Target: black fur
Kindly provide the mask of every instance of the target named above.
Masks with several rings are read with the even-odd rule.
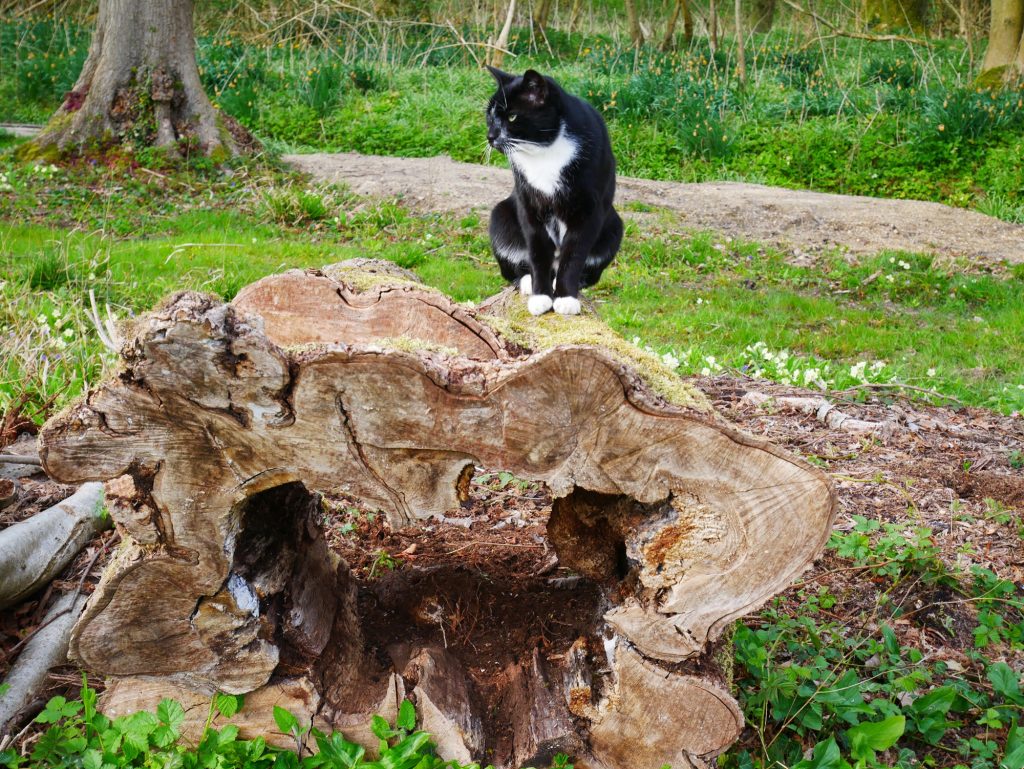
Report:
[[[580,288],[595,284],[618,250],[624,233],[621,219],[612,206],[615,188],[615,161],[604,120],[591,105],[563,90],[555,81],[531,70],[519,77],[488,67],[499,85],[487,108],[488,143],[510,157],[515,179],[514,193],[493,208],[490,224],[492,249],[505,279],[515,283],[530,273],[533,293],[546,295],[555,297],[577,297]],[[572,161],[562,169],[558,188],[552,195],[532,185],[513,160],[518,147],[533,150],[553,145],[564,126],[565,136],[578,145]],[[560,243],[555,242],[559,232],[556,219],[566,225]]]

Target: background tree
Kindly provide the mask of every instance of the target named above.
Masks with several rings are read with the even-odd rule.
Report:
[[[687,0],[676,0],[666,28],[666,33],[660,48],[664,51],[671,50],[674,46],[674,39],[675,31],[680,14],[683,18],[683,33],[685,41],[688,43],[693,39],[693,18]]]
[[[100,0],[97,20],[89,52],[77,81],[34,144],[39,148],[71,149],[93,142],[121,141],[126,138],[176,151],[179,140],[193,141],[207,155],[219,151],[236,155],[240,148],[204,92],[196,63],[192,0]]]
[[[992,0],[989,43],[982,67],[983,76],[1001,75],[1007,80],[1018,79],[1024,72],[1024,0]]]
[[[643,45],[645,41],[643,31],[640,24],[636,0],[624,0],[625,10],[626,12],[630,35],[632,42],[635,47],[639,47]]]
[[[765,34],[771,30],[774,21],[776,0],[754,0],[753,5],[752,12],[749,17],[749,23],[752,31],[761,34]]]

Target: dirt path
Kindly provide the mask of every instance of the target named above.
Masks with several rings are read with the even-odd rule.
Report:
[[[774,244],[798,253],[802,250],[813,252],[836,247],[854,254],[872,254],[887,249],[932,253],[948,258],[963,257],[988,263],[1024,261],[1024,226],[1007,223],[978,213],[930,202],[881,199],[810,192],[733,182],[675,183],[620,177],[617,203],[638,202],[675,211],[683,228],[714,230],[728,236]],[[346,154],[285,155],[284,160],[294,167],[324,181],[341,182],[358,194],[403,198],[417,208],[434,211],[463,212],[473,209],[486,211],[510,192],[513,183],[510,170],[456,162],[445,156],[429,158],[399,158]]]

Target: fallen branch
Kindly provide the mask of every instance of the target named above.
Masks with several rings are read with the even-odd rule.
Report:
[[[101,514],[103,503],[103,485],[99,483],[86,483],[70,498],[0,532],[0,609],[16,604],[53,579],[95,535],[111,527],[111,518]]]
[[[0,464],[17,464],[41,466],[41,460],[36,456],[4,454],[0,454]]]
[[[747,393],[741,398],[741,402],[758,407],[771,403],[784,410],[815,415],[818,420],[833,429],[851,433],[872,434],[886,440],[899,430],[898,422],[894,419],[881,422],[862,420],[851,417],[838,410],[834,404],[822,397],[780,396],[773,396],[760,392],[752,391]]]
[[[900,42],[928,47],[930,45],[928,41],[902,35],[890,34],[877,35],[873,34],[847,31],[840,28],[815,12],[799,5],[791,0],[783,0],[781,1],[799,13],[809,16],[816,22],[828,28],[832,33],[832,37],[844,37],[872,42]]]
[[[10,687],[0,700],[0,735],[9,733],[18,727],[37,699],[51,669],[67,662],[68,648],[72,629],[85,605],[87,596],[76,592],[65,594],[53,604],[44,621],[45,627],[35,635],[18,658],[4,682]]]

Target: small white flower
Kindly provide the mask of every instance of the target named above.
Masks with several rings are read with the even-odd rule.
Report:
[[[908,262],[901,260],[899,262],[899,266],[905,270],[910,270],[911,266]]]
[[[929,368],[927,371],[927,375],[928,377],[932,377],[936,376],[937,370],[934,368]]]
[[[708,376],[711,374],[711,370],[707,367],[705,367],[701,369],[701,374],[704,376]]]
[[[696,301],[697,306],[698,305],[702,305],[704,302],[704,300],[702,298],[698,297]]]
[[[891,283],[895,281],[895,277],[891,274],[887,274],[885,277],[887,281]]]

